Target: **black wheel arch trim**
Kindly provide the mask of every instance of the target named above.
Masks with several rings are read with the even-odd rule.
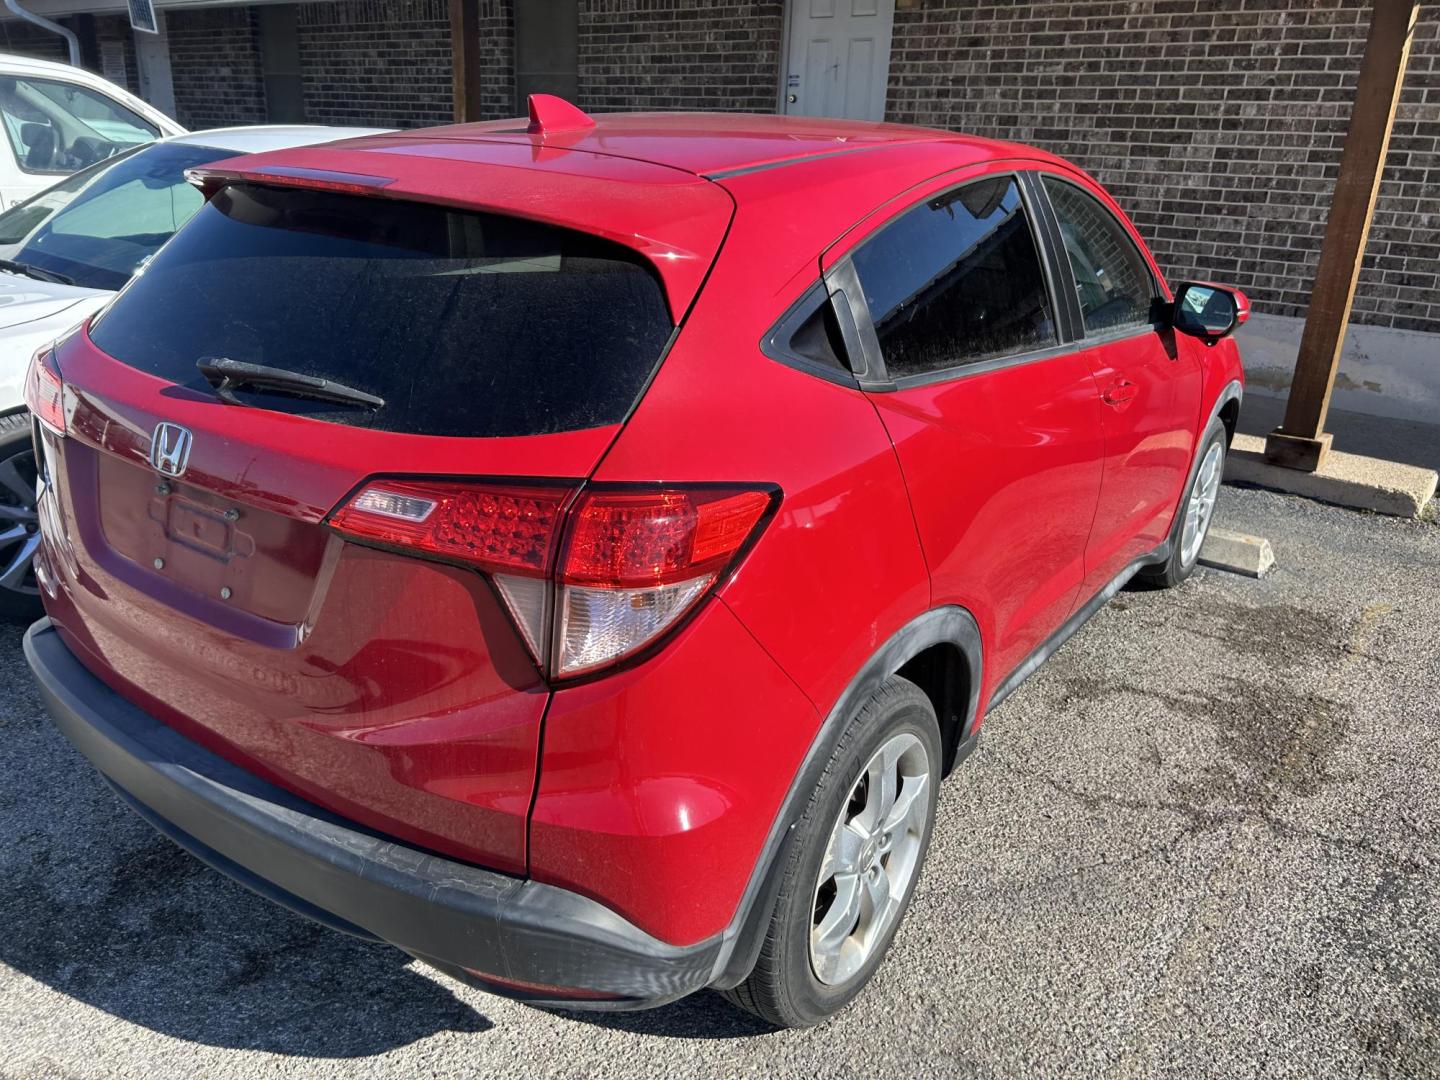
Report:
[[[935,645],[955,645],[962,653],[967,669],[967,700],[954,761],[957,765],[973,750],[983,664],[980,630],[972,614],[962,607],[953,605],[928,610],[900,628],[866,661],[827,713],[782,803],[730,926],[722,933],[722,942],[711,987],[725,990],[741,983],[754,966],[765,937],[766,925],[774,905],[792,839],[812,790],[819,781],[845,725],[865,698],[909,661]]]
[[[1243,407],[1244,389],[1242,382],[1237,378],[1229,381],[1221,390],[1212,406],[1208,419],[1197,434],[1197,438],[1202,435],[1211,422],[1218,418],[1226,405],[1231,401],[1235,401],[1238,407]]]

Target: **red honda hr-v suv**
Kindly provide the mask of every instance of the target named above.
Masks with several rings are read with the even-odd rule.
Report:
[[[193,175],[209,201],[104,312],[33,361],[29,385],[42,482],[37,575],[48,616],[28,631],[25,649],[54,722],[140,815],[197,856],[271,899],[346,932],[390,943],[474,984],[544,1005],[646,1007],[710,986],[779,1025],[814,1024],[857,995],[895,935],[931,841],[938,784],[975,746],[981,719],[1133,575],[1170,586],[1190,574],[1212,513],[1243,384],[1232,330],[1249,312],[1242,294],[1208,283],[1169,288],[1130,222],[1094,180],[1057,157],[1018,145],[900,126],[755,116],[587,115],[542,98],[525,120],[412,131],[234,159]]]

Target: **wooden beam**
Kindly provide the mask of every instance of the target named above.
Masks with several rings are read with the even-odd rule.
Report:
[[[1267,437],[1265,457],[1273,463],[1305,471],[1316,471],[1328,453],[1331,437],[1324,428],[1387,151],[1421,0],[1374,0],[1367,39],[1303,333],[1282,425]]]
[[[479,0],[449,0],[449,7],[452,41],[452,86],[454,118],[458,123],[481,120],[481,88],[479,54]]]

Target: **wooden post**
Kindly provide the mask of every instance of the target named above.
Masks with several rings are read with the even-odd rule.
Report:
[[[452,41],[452,84],[454,119],[458,122],[473,122],[481,119],[479,52],[479,0],[449,0],[449,7]]]
[[[1282,425],[1268,436],[1264,456],[1274,464],[1311,472],[1317,471],[1328,452],[1332,438],[1324,428],[1361,265],[1421,0],[1375,0],[1365,49],[1303,333]]]

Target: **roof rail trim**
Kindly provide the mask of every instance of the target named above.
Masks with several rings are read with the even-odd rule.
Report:
[[[714,181],[800,164],[846,155],[882,149],[893,148],[898,145],[907,145],[938,140],[908,140],[903,143],[889,142],[880,142],[859,146],[847,147],[767,162],[702,173],[698,174],[704,179]]]

